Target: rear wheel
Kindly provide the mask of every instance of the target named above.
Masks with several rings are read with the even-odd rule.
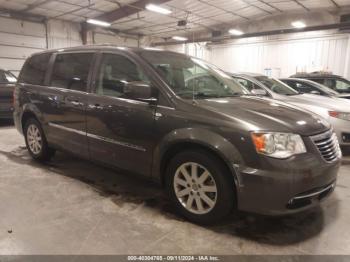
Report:
[[[40,161],[47,161],[51,159],[54,155],[55,154],[55,150],[49,147],[44,133],[39,122],[35,119],[31,118],[26,121],[24,131],[25,140],[27,148],[29,152],[33,159]]]
[[[188,219],[196,223],[207,224],[218,221],[230,213],[235,204],[234,189],[234,182],[224,165],[214,156],[208,152],[197,150],[195,151],[187,151],[177,154],[170,162],[167,169],[166,178],[166,187],[169,194],[170,198],[180,213]]]

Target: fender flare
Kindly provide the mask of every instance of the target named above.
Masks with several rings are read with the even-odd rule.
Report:
[[[238,177],[239,173],[235,166],[244,163],[243,159],[237,148],[227,139],[207,129],[199,128],[183,128],[181,129],[173,130],[164,137],[156,146],[154,150],[153,156],[152,175],[154,179],[163,182],[162,166],[164,163],[167,152],[177,145],[182,144],[191,144],[203,147],[208,149],[214,153],[224,161],[226,165],[230,170],[235,182],[236,187],[238,189],[240,178]]]
[[[44,120],[44,119],[42,114],[38,108],[34,105],[29,103],[22,105],[22,113],[20,117],[20,121],[22,130],[23,130],[23,117],[24,115],[29,113],[34,115],[39,121],[42,125]]]

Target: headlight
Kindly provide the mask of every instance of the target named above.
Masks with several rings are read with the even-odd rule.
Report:
[[[329,112],[329,116],[340,119],[348,121],[350,121],[350,113],[341,112],[333,111],[329,111],[328,114]]]
[[[258,153],[266,155],[271,157],[283,159],[297,154],[301,154],[306,152],[306,148],[302,139],[299,135],[290,133],[265,132],[255,132],[251,134],[255,146]]]

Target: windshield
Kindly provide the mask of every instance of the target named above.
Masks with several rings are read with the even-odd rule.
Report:
[[[0,70],[0,83],[15,83],[17,80],[15,76],[10,73],[9,72]]]
[[[295,95],[299,94],[299,93],[285,84],[278,80],[264,76],[259,76],[254,78],[263,84],[272,91],[278,94],[285,95]]]
[[[140,54],[148,63],[152,65],[174,92],[180,97],[185,99],[218,98],[223,97],[240,96],[250,94],[249,91],[239,84],[224,72],[215,66],[196,58],[190,57],[180,54],[168,52],[140,51]]]

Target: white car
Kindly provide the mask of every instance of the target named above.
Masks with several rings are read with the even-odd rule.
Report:
[[[331,123],[336,133],[341,146],[350,146],[350,100],[336,97],[329,97],[311,94],[301,94],[279,80],[277,79],[258,74],[244,73],[240,73],[236,74],[231,74],[233,78],[254,94],[268,97],[294,105],[317,114]]]

